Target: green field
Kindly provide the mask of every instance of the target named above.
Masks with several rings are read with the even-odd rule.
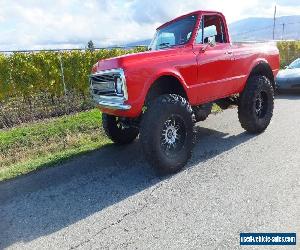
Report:
[[[0,181],[12,178],[44,167],[53,165],[76,155],[97,149],[110,143],[102,130],[101,117],[101,113],[95,109],[90,111],[62,117],[37,122],[24,125],[7,130],[0,130]]]
[[[102,128],[101,119],[101,113],[96,109],[85,112],[81,112],[76,114],[29,123],[13,128],[4,130],[0,130],[0,181],[7,180],[45,167],[49,167],[83,153],[99,149],[104,146],[111,144],[111,141],[106,137]],[[213,114],[222,111],[216,104],[213,108]]]

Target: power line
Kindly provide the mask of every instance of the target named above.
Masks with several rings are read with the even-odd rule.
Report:
[[[275,40],[275,33],[276,19],[277,6],[275,5],[274,13],[274,17],[273,30],[273,40]]]

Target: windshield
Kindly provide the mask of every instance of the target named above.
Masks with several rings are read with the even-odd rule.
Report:
[[[172,23],[158,30],[157,31],[154,38],[151,43],[149,47],[150,50],[158,50],[173,47],[179,45],[183,45],[189,42],[190,39],[194,30],[195,25],[197,20],[197,16],[196,15],[193,15],[186,17]]]
[[[291,69],[300,68],[300,58],[296,60],[287,67]]]

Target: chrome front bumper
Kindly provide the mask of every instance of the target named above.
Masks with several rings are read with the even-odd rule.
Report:
[[[107,109],[116,110],[122,110],[124,111],[132,109],[130,105],[122,104],[112,103],[104,101],[100,101],[97,105],[98,105],[98,107]]]
[[[131,109],[131,105],[125,104],[123,98],[115,97],[97,97],[93,96],[93,99],[95,103],[96,103],[98,107],[107,109],[116,110],[126,111]]]

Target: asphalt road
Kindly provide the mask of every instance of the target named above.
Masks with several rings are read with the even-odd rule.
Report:
[[[138,142],[126,147],[108,147],[73,160],[58,167],[48,169],[8,182],[0,184],[0,248],[17,249],[160,249],[239,249],[239,232],[297,232],[299,248],[300,224],[300,96],[283,96],[277,99],[274,118],[268,130],[259,136],[251,136],[243,131],[238,121],[236,108],[217,115],[212,115],[207,121],[197,125],[197,141],[192,159],[186,169],[179,174],[166,178],[157,178],[152,170],[145,162]],[[284,247],[281,249],[296,249],[296,247]],[[267,249],[265,246],[256,249]]]

